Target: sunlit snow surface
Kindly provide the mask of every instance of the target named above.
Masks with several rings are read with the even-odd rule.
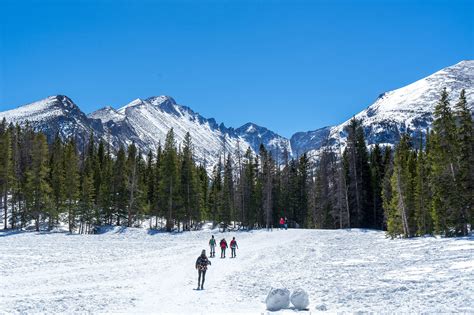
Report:
[[[194,263],[201,250],[205,248],[212,231],[189,232],[180,234],[149,233],[145,230],[115,228],[104,234],[98,235],[39,234],[35,233],[0,234],[0,313],[23,312],[103,312],[200,314],[223,313],[245,313],[260,314],[266,312],[264,300],[271,287],[286,287],[291,291],[299,287],[306,290],[310,297],[311,314],[344,311],[402,312],[407,313],[432,312],[474,312],[474,238],[419,238],[407,240],[387,240],[383,232],[356,230],[316,230],[260,231],[224,234],[213,232],[218,240],[224,236],[229,240],[235,234],[240,246],[235,259],[214,258],[207,274],[204,291],[196,291],[197,279]],[[286,310],[281,313],[293,314],[294,310]]]

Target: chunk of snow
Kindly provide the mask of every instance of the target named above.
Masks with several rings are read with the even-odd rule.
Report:
[[[296,289],[291,295],[290,299],[292,304],[299,310],[307,309],[309,305],[309,298],[308,294],[305,290],[301,289]]]
[[[290,299],[290,293],[288,289],[284,288],[272,288],[268,294],[266,300],[266,304],[267,310],[272,311],[277,311],[281,309],[287,308],[289,307]]]
[[[316,310],[323,311],[327,311],[327,306],[325,304],[321,304],[316,306]]]

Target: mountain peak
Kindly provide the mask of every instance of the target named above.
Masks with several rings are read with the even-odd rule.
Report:
[[[251,122],[249,122],[236,129],[236,131],[238,134],[249,133],[263,133],[269,131],[267,128],[263,127]]]
[[[145,100],[146,101],[155,106],[159,106],[164,103],[170,103],[174,105],[176,105],[176,102],[172,97],[164,95],[159,95],[161,96],[154,96],[150,97]]]
[[[61,115],[66,115],[71,112],[76,113],[81,113],[79,107],[68,97],[64,95],[53,95],[41,100],[21,106],[20,107],[3,112],[2,116],[11,121],[42,120]]]
[[[89,114],[88,117],[94,119],[99,119],[104,123],[105,123],[111,120],[115,120],[119,121],[125,119],[125,115],[121,114],[117,110],[110,106],[106,106]]]

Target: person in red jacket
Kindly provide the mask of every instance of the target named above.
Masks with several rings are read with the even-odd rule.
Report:
[[[279,222],[280,228],[281,229],[283,229],[285,226],[285,219],[282,217],[281,217]]]
[[[236,241],[234,236],[231,242],[230,241],[231,254],[231,258],[235,258],[236,256],[236,248],[238,248],[237,242]]]
[[[227,242],[226,241],[224,237],[220,242],[221,254],[221,258],[225,258],[225,254],[226,248],[228,248]]]

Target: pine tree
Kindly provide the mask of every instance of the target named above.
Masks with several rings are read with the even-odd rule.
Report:
[[[104,224],[106,217],[107,210],[104,202],[107,198],[107,196],[103,196],[102,193],[106,193],[106,189],[103,188],[106,186],[107,177],[104,177],[104,172],[103,168],[105,167],[106,159],[106,155],[104,141],[100,140],[94,159],[93,167],[94,189],[94,200],[96,212],[95,217],[95,222],[98,226]]]
[[[140,208],[139,202],[136,202],[140,199],[139,182],[139,162],[140,158],[136,147],[133,142],[128,148],[128,154],[126,162],[127,190],[128,199],[127,208],[127,226],[129,227],[133,226],[135,216],[136,216]]]
[[[80,187],[78,207],[79,225],[79,234],[87,234],[92,232],[92,226],[94,222],[95,212],[96,209],[94,200],[95,200],[94,174],[95,158],[95,148],[92,134],[91,136],[88,145],[87,153],[83,155],[80,172]]]
[[[127,185],[127,179],[125,170],[126,168],[126,158],[125,149],[120,145],[114,164],[113,162],[113,167],[112,190],[112,201],[113,213],[116,219],[116,224],[120,226],[122,221],[126,216],[126,211],[128,202]]]
[[[65,146],[63,167],[64,171],[64,178],[67,179],[64,183],[64,194],[65,208],[67,212],[68,216],[68,222],[69,232],[72,233],[76,227],[76,223],[75,221],[77,206],[77,202],[79,195],[79,186],[80,182],[78,168],[79,162],[76,148],[74,140],[70,140]]]
[[[171,128],[167,134],[163,153],[160,174],[160,196],[163,200],[166,211],[166,220],[167,218],[166,227],[167,231],[171,231],[174,225],[175,218],[176,218],[175,214],[179,200],[179,188],[178,159],[173,129]]]
[[[256,171],[254,161],[254,157],[252,151],[249,146],[244,156],[243,168],[242,174],[243,178],[241,178],[243,193],[242,191],[242,222],[243,226],[249,229],[253,227],[256,221],[256,202],[255,198],[256,192],[255,193],[256,187]]]
[[[455,159],[458,151],[456,140],[456,129],[455,120],[450,108],[447,90],[443,89],[440,99],[435,108],[434,114],[433,129],[434,133],[431,138],[432,144],[432,148],[430,152],[431,168],[431,187],[433,195],[432,200],[432,214],[436,232],[441,233],[447,236],[452,234],[458,209],[456,204],[458,199],[458,188],[455,181],[456,179],[457,168]]]
[[[97,199],[99,209],[101,209],[101,220],[102,224],[107,224],[111,225],[113,220],[113,210],[112,212],[113,204],[113,197],[112,193],[113,187],[113,165],[114,163],[110,154],[110,147],[111,146],[107,145],[107,149],[104,148],[104,153],[101,159],[101,148],[100,144],[98,152],[99,154],[100,168],[101,176],[100,174],[101,181],[99,187]]]
[[[381,229],[383,225],[383,218],[382,195],[382,181],[384,174],[384,169],[382,152],[379,145],[377,143],[373,148],[370,154],[371,185],[372,191],[372,207],[373,209],[371,221],[372,223],[372,227],[377,229]]]
[[[288,187],[287,185],[288,206],[287,210],[289,215],[288,218],[293,221],[300,226],[302,224],[301,219],[299,215],[299,201],[298,197],[299,193],[299,185],[298,166],[296,161],[293,159],[289,162],[288,169]]]
[[[4,219],[4,229],[6,230],[8,227],[8,196],[12,191],[14,178],[13,167],[12,152],[12,148],[11,129],[8,128],[4,118],[0,126],[0,205],[3,205]]]
[[[22,193],[21,186],[23,175],[23,171],[21,167],[20,160],[20,146],[21,130],[19,126],[15,126],[10,123],[9,128],[11,137],[12,151],[11,162],[12,160],[11,171],[12,176],[11,179],[11,225],[12,229],[16,229],[19,218],[19,213],[21,208],[22,200]]]
[[[297,183],[298,191],[298,195],[297,197],[298,201],[298,205],[297,212],[298,222],[301,222],[301,227],[308,227],[308,224],[311,224],[310,220],[308,220],[308,201],[307,196],[309,189],[308,181],[310,165],[309,164],[309,160],[306,153],[299,158],[298,165],[298,185]],[[326,211],[327,209],[323,210]]]
[[[360,121],[353,118],[350,122],[347,128],[348,135],[347,138],[347,146],[343,154],[346,177],[346,181],[348,190],[348,199],[351,212],[351,218],[350,227],[370,227],[373,223],[371,225],[370,213],[372,213],[371,178],[370,169],[368,161],[368,152],[365,142],[363,129]]]
[[[145,203],[149,214],[152,214],[152,210],[155,198],[156,192],[156,186],[155,169],[155,165],[153,153],[150,149],[147,155],[146,164],[146,168],[143,177],[146,187],[146,194]]]
[[[332,210],[333,206],[332,202],[330,176],[331,178],[331,152],[325,148],[320,156],[319,165],[317,166],[314,183],[312,184],[314,193],[311,199],[314,204],[310,207],[313,208],[312,215],[313,223],[308,220],[307,227],[325,228],[329,228],[333,227],[332,216]],[[310,176],[311,179],[314,176]]]
[[[227,229],[230,224],[231,219],[234,211],[234,192],[233,169],[231,155],[229,154],[226,160],[224,171],[223,183],[222,192],[222,205],[219,217],[219,220],[222,224],[223,232]]]
[[[50,183],[52,190],[52,204],[53,206],[50,212],[49,225],[49,229],[53,228],[55,224],[57,224],[59,219],[59,215],[64,211],[64,194],[65,178],[64,155],[64,151],[62,142],[58,134],[57,134],[54,141],[51,154],[50,163]]]
[[[209,177],[207,173],[206,168],[202,165],[200,165],[197,171],[198,175],[199,187],[199,203],[200,207],[199,212],[201,219],[210,219],[209,208]]]
[[[427,157],[429,150],[429,137],[427,137],[426,144],[426,151],[423,150],[423,144],[422,133],[420,133],[420,147],[418,151],[416,165],[415,209],[415,213],[417,225],[417,234],[420,235],[432,234],[433,230],[430,209],[431,201],[431,197],[429,184],[430,168],[429,161]]]
[[[273,195],[274,164],[271,155],[265,148],[262,143],[260,146],[259,152],[261,169],[260,174],[262,200],[263,212],[264,218],[262,218],[265,226],[268,230],[273,227]]]
[[[36,231],[40,231],[40,221],[44,219],[50,209],[51,203],[50,197],[51,189],[48,179],[49,174],[48,159],[48,150],[46,138],[42,133],[34,135],[31,152],[31,164],[26,173],[26,182],[25,186],[26,206],[31,217],[35,222]]]
[[[387,221],[387,234],[393,237],[401,235],[405,237],[411,237],[414,233],[414,183],[413,179],[414,165],[414,156],[411,150],[411,145],[409,135],[403,134],[396,148],[394,158],[393,173],[391,179],[391,189],[392,197],[386,213]]]
[[[200,202],[198,193],[199,189],[195,166],[193,156],[191,136],[189,132],[187,132],[184,139],[181,166],[181,181],[180,179],[182,196],[182,204],[185,215],[184,214],[185,229],[189,230],[192,225],[194,220],[196,221],[200,219],[199,211],[200,207]]]
[[[455,108],[455,115],[458,125],[456,136],[459,150],[458,160],[459,170],[456,179],[457,184],[456,187],[459,192],[459,199],[457,205],[458,209],[456,215],[453,219],[456,220],[456,230],[460,235],[468,235],[468,222],[472,231],[474,224],[474,142],[473,121],[471,112],[468,107],[464,89],[463,89],[457,102]]]
[[[219,214],[222,208],[222,163],[220,158],[218,162],[214,167],[213,170],[209,195],[209,205],[210,219],[213,221],[219,221]]]
[[[151,212],[152,215],[155,216],[155,230],[158,226],[158,219],[164,217],[164,212],[165,206],[163,200],[160,195],[160,188],[162,163],[162,151],[161,142],[160,142],[157,149],[156,159],[153,174],[155,186],[155,192],[153,196]]]

